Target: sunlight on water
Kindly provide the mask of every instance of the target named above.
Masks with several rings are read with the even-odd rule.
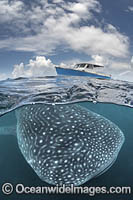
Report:
[[[17,107],[27,104],[36,103],[48,103],[46,104],[57,103],[63,104],[67,103],[87,101],[96,102],[102,102],[113,103],[133,107],[133,83],[121,81],[112,80],[104,80],[91,78],[79,77],[58,76],[58,77],[23,78],[13,79],[9,79],[5,81],[0,81],[0,113],[1,115],[7,112],[12,110]]]

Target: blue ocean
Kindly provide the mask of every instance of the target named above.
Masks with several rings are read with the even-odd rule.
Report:
[[[126,193],[109,194],[95,193],[94,195],[84,194],[37,194],[33,193],[25,194],[17,194],[14,190],[11,194],[5,195],[2,190],[4,184],[7,183],[13,184],[14,189],[17,184],[22,184],[29,187],[49,187],[52,185],[46,180],[42,180],[35,172],[36,168],[32,168],[27,161],[27,155],[24,149],[24,154],[20,143],[24,140],[24,144],[26,147],[26,141],[23,134],[20,142],[16,136],[19,129],[25,132],[28,128],[23,129],[27,124],[32,125],[28,122],[26,116],[30,117],[30,111],[26,114],[21,115],[21,118],[18,123],[17,113],[20,113],[23,108],[30,106],[31,110],[33,106],[40,106],[38,110],[44,107],[46,109],[52,106],[63,107],[62,113],[60,113],[64,118],[64,122],[67,118],[65,111],[67,114],[67,107],[77,108],[76,106],[82,107],[84,112],[95,113],[97,117],[102,116],[105,121],[107,118],[107,123],[112,123],[119,128],[124,135],[125,139],[122,145],[119,153],[115,161],[110,168],[106,168],[105,172],[93,177],[89,180],[80,185],[83,187],[105,187],[108,189],[111,187],[130,187],[133,193],[133,171],[132,173],[133,166],[133,133],[132,135],[133,125],[132,119],[133,113],[133,83],[115,80],[106,80],[83,77],[68,77],[59,76],[55,77],[22,78],[14,79],[8,79],[0,82],[0,189],[1,187],[0,196],[0,200],[39,200],[46,199],[44,200],[59,199],[81,199],[88,200],[86,199],[101,200],[132,200],[132,194]],[[52,120],[57,120],[59,112],[50,115],[49,123],[52,124]],[[89,122],[86,114],[85,118],[78,119],[85,124]],[[65,132],[62,126],[63,121],[59,121],[58,128],[64,132]],[[101,135],[108,130],[106,126],[105,126]],[[45,119],[49,117],[47,113],[44,116],[44,121],[47,123]],[[38,112],[31,114],[38,117]],[[73,110],[71,117],[73,119],[74,112]],[[22,124],[21,123],[23,115],[24,117]],[[33,149],[30,149],[30,156]],[[72,119],[67,119],[72,123]],[[31,134],[28,130],[26,134]],[[34,129],[30,127],[30,131]],[[94,149],[90,147],[90,151]],[[39,119],[41,123],[41,117]],[[69,156],[67,153],[69,159],[71,152]]]

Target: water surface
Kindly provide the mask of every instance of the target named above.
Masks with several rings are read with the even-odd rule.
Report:
[[[83,186],[104,186],[108,187],[113,186],[133,186],[133,177],[132,173],[133,165],[133,136],[132,132],[133,128],[132,118],[133,114],[133,83],[109,80],[87,79],[71,78],[61,77],[56,78],[50,77],[52,78],[39,78],[25,79],[21,78],[16,80],[12,80],[2,81],[0,84],[0,108],[1,113],[0,122],[0,127],[7,127],[16,126],[16,118],[14,109],[26,104],[38,103],[53,104],[60,104],[77,103],[96,113],[100,114],[113,122],[122,130],[125,136],[125,142],[115,163],[107,172],[100,176],[85,183]],[[17,138],[12,135],[2,135],[0,138],[0,175],[1,183],[9,182],[15,185],[18,183],[22,183],[26,186],[48,186],[46,182],[41,181],[24,159],[17,144]],[[92,198],[95,200],[113,199],[120,200],[125,199],[130,200],[132,195],[106,195],[98,194],[93,197],[89,197],[88,195],[72,195],[68,194],[58,195],[19,195],[13,194],[7,197],[1,194],[0,198],[8,200],[9,199],[13,200],[24,199],[35,199],[42,200],[42,198],[49,200],[54,198],[57,199],[68,199],[66,198],[75,199],[85,199]]]

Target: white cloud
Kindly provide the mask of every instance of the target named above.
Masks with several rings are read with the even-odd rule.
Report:
[[[53,0],[53,3],[59,3],[63,2],[63,0]]]
[[[130,81],[133,82],[133,64],[132,66],[133,62],[133,58],[132,56],[131,61],[130,63],[126,62],[128,63],[124,62],[126,63],[122,62],[119,62],[115,64],[115,62],[112,66],[113,71],[112,73],[114,78],[120,80]]]
[[[8,0],[1,0],[0,3],[0,22],[9,22],[13,19],[15,18],[19,18],[21,17],[21,13],[23,4],[21,1],[13,1],[9,2]]]
[[[117,80],[121,80],[131,82],[133,82],[133,70],[127,70],[129,71],[124,71],[124,72],[119,74],[117,73],[112,75],[113,78]]]
[[[100,55],[92,55],[91,58],[92,56],[92,60],[89,62],[96,64],[104,66],[108,66],[109,62],[108,58],[105,57]]]
[[[14,69],[12,73],[12,77],[14,78],[21,77],[31,77],[48,76],[55,76],[57,75],[56,72],[54,65],[51,61],[50,59],[46,59],[45,57],[41,56],[37,56],[35,60],[33,60],[31,59],[27,65],[24,65],[24,63],[18,64],[20,65],[16,65],[15,64]]]
[[[131,67],[133,70],[133,55],[131,58]]]
[[[87,8],[84,4],[80,3],[75,3],[75,5],[73,5],[72,9],[71,7],[71,11],[75,12],[79,14],[86,14],[88,12]]]
[[[130,63],[126,62],[117,61],[116,59],[116,61],[110,58],[109,60],[108,58],[108,64],[107,66],[109,67],[104,68],[103,72],[104,72],[111,75],[113,79],[121,80],[125,81],[129,81],[133,82],[133,69],[131,67]]]
[[[113,70],[115,74],[116,70],[119,74],[120,73],[123,71],[132,69],[131,68],[131,64],[127,61],[125,59],[125,62],[123,58],[123,60],[119,59],[114,59],[113,57],[107,56],[95,55],[90,56],[92,57],[92,61],[91,59],[90,62],[96,64],[105,66],[105,70]]]
[[[128,42],[128,38],[124,35],[117,31],[115,27],[109,24],[104,27],[104,29],[95,26],[89,25],[90,20],[95,20],[94,12],[101,12],[101,7],[100,3],[96,0],[75,0],[75,2],[59,0],[53,0],[53,3],[49,3],[45,0],[40,0],[41,6],[36,1],[28,8],[26,4],[22,1],[18,1],[14,0],[10,3],[6,0],[2,0],[0,14],[2,18],[0,18],[0,22],[8,23],[8,29],[18,36],[13,36],[0,41],[0,48],[6,48],[11,50],[24,51],[31,51],[36,53],[40,55],[44,55],[49,54],[56,51],[56,50],[60,45],[67,49],[71,49],[77,52],[82,52],[88,55],[94,55],[99,53],[103,56],[125,57],[129,54],[128,49],[129,45]],[[81,25],[83,21],[87,25]]]
[[[12,74],[12,78],[23,77],[29,77],[48,76],[56,76],[57,74],[54,66],[55,66],[50,59],[47,59],[43,56],[38,56],[33,60],[34,59],[30,59],[28,64],[24,65],[24,63],[20,63],[19,65],[15,65]],[[115,61],[110,58],[103,57],[100,55],[93,55],[92,58],[93,59],[87,62],[90,62],[96,64],[104,65],[106,67],[102,69],[100,69],[100,72],[111,75],[113,79],[129,81],[132,81],[133,83],[133,70],[128,62],[125,62]],[[65,68],[69,67],[73,67],[76,63],[84,62],[82,60],[76,59],[78,60],[73,60],[67,61],[64,63],[60,63],[59,65]],[[1,79],[4,79],[8,77],[4,74],[3,76],[0,76]]]
[[[101,8],[101,7],[98,1],[96,0],[86,0],[82,1],[84,0],[78,0],[80,1],[76,1],[72,3],[73,2],[70,2],[63,7],[69,11],[73,11],[72,12],[77,14],[81,17],[85,16],[83,17],[87,19],[88,19],[92,17],[92,13],[89,11],[93,10],[94,11],[95,9],[95,12],[100,12]]]
[[[13,78],[22,77],[20,76],[25,77],[26,76],[24,67],[24,63],[20,63],[19,65],[14,65],[14,69],[12,73]]]
[[[129,81],[133,82],[133,69],[130,63],[130,62],[123,61],[115,59],[114,59],[111,57],[104,56],[98,55],[92,55],[92,60],[89,61],[92,63],[97,64],[105,66],[103,69],[100,69],[100,72],[107,74],[110,74],[113,79],[128,81]],[[131,60],[132,62],[132,59]]]
[[[0,80],[4,80],[8,78],[10,78],[8,77],[10,76],[5,73],[0,73]]]
[[[82,51],[80,52],[88,53],[88,55],[100,53],[104,55],[111,55],[115,57],[123,57],[127,56],[128,50],[128,41],[127,37],[124,36],[117,32],[116,33],[104,32],[99,28],[93,27],[95,26],[91,26],[89,27],[85,26],[78,29],[74,29],[76,30],[70,29],[69,28],[69,32],[67,32],[64,39],[67,39],[67,41],[71,47],[72,48],[77,51]]]
[[[113,72],[118,71],[120,74],[121,70],[122,72],[126,70],[131,70],[131,67],[129,63],[125,62],[126,63],[122,62],[116,62],[114,61],[113,63],[113,60],[109,67],[115,71]]]
[[[128,6],[128,10],[126,11],[131,11],[132,13],[133,9],[133,6]]]

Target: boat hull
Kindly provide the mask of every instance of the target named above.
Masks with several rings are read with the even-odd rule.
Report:
[[[76,70],[68,68],[64,68],[56,67],[56,71],[58,75],[74,76],[82,76],[91,77],[103,79],[111,79],[111,77],[109,76],[103,75],[105,74],[101,75],[100,75],[96,73],[87,72],[83,71]]]

